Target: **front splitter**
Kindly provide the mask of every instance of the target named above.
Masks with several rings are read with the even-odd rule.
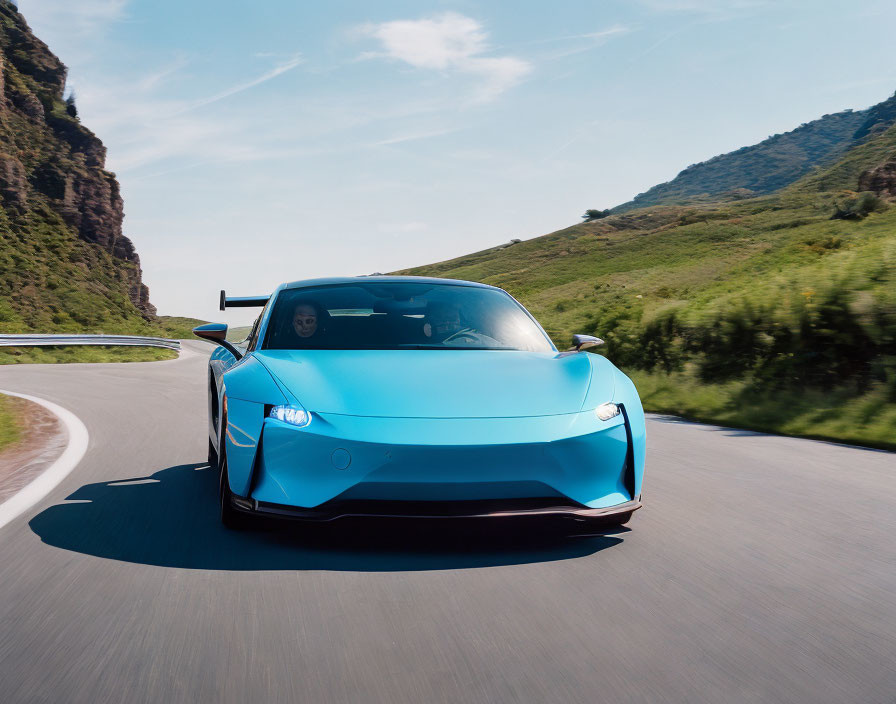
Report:
[[[319,507],[305,508],[256,501],[237,497],[233,497],[233,507],[241,511],[250,514],[317,522],[326,522],[353,517],[405,518],[410,519],[437,518],[461,518],[470,519],[524,517],[549,517],[596,520],[604,519],[611,520],[623,514],[630,513],[642,507],[640,497],[610,507],[592,508],[580,505],[551,505],[550,501],[541,499],[506,501],[400,501],[366,500],[328,502]]]

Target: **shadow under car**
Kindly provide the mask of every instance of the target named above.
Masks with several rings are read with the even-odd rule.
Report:
[[[248,531],[229,531],[220,524],[216,492],[217,472],[206,463],[175,465],[146,476],[83,485],[63,502],[46,508],[28,523],[46,545],[109,559],[166,567],[238,571],[267,570],[404,571],[462,569],[582,558],[622,542],[623,527],[598,535],[571,535],[569,522],[563,528],[547,520],[491,519],[392,519],[346,518],[322,525],[268,519],[257,521]]]

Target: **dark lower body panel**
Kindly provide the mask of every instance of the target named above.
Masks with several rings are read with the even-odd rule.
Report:
[[[557,499],[474,500],[462,501],[397,501],[375,500],[332,500],[312,509],[269,503],[238,497],[233,497],[233,506],[243,512],[257,515],[317,522],[326,522],[349,517],[426,518],[490,518],[513,517],[549,517],[613,521],[640,508],[642,504],[639,497],[610,507],[592,508],[579,504],[558,504]]]

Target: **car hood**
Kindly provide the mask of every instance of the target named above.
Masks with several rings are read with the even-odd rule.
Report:
[[[266,350],[255,354],[285,390],[311,412],[364,416],[429,418],[514,417],[575,413],[581,410],[590,386],[602,385],[606,390],[591,388],[591,396],[611,400],[614,386],[613,368],[605,359],[589,354],[560,355],[514,351],[465,350]]]

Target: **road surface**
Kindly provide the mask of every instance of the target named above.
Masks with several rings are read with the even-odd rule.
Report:
[[[0,531],[0,698],[5,702],[634,702],[896,702],[896,454],[651,418],[644,506],[627,529],[601,536],[562,538],[545,531],[500,527],[495,534],[470,526],[344,524],[340,529],[305,533],[271,527],[234,535],[217,524],[214,472],[205,466],[205,356],[196,353],[178,360],[145,364],[2,367],[0,388],[39,395],[77,413],[91,434],[88,451],[78,466],[44,499]],[[197,342],[187,349],[208,353]]]

